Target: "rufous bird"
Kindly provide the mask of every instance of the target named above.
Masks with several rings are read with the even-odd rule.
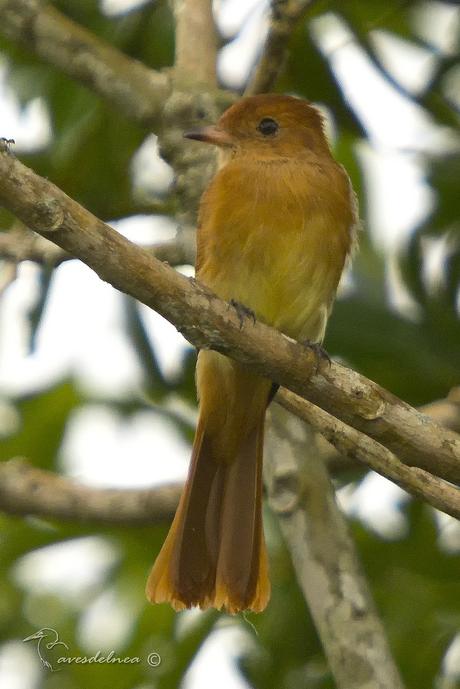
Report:
[[[202,196],[198,223],[196,277],[223,299],[250,309],[257,319],[298,340],[321,344],[341,274],[354,242],[357,217],[355,196],[344,168],[333,159],[325,134],[321,113],[307,101],[285,95],[260,95],[241,99],[224,113],[216,124],[184,136],[219,147],[219,169]],[[265,412],[278,386],[237,362],[208,349],[198,353],[196,379],[199,401],[199,416],[188,477],[170,531],[149,576],[146,591],[150,602],[169,602],[177,610],[194,606],[221,608],[233,614],[243,610],[262,611],[270,598],[270,585],[262,521],[262,470]]]

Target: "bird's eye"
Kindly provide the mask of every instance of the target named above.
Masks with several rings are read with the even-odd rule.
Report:
[[[257,127],[258,131],[260,131],[262,135],[267,136],[273,136],[278,131],[279,127],[277,122],[271,118],[263,118]]]

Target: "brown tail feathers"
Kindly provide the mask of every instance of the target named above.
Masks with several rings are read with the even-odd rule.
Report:
[[[169,602],[177,610],[194,606],[223,608],[232,613],[246,610],[261,611],[267,605],[270,594],[267,559],[262,524],[262,472],[264,419],[270,383],[244,373],[234,364],[225,364],[227,368],[224,378],[212,369],[212,387],[206,387],[206,380],[209,369],[201,377],[201,397],[200,418],[195,437],[189,474],[172,526],[148,579],[146,593],[151,602]],[[227,397],[224,412],[222,403],[224,393]]]

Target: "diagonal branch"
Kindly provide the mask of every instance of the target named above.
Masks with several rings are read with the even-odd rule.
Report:
[[[145,126],[150,126],[157,121],[163,110],[164,103],[171,91],[170,79],[168,75],[149,68],[138,61],[129,57],[66,17],[51,6],[38,0],[0,0],[0,30],[6,37],[22,44],[28,49],[32,48],[39,57],[57,67],[73,79],[82,83],[113,105],[129,118]]]
[[[132,524],[171,521],[182,484],[152,489],[126,490],[102,489],[80,484],[72,479],[33,467],[24,459],[15,459],[0,463],[0,510],[6,513],[20,515],[34,515],[58,519],[111,523]],[[404,489],[440,510],[460,519],[460,490],[418,468],[410,468],[403,464],[385,448],[368,437],[343,424],[320,409],[285,389],[281,389],[275,400],[292,414],[305,421],[326,438],[342,453],[342,458],[350,458],[356,465],[356,460],[394,481]],[[344,462],[336,462],[322,447],[316,447],[315,454],[325,464],[332,475],[341,474]]]
[[[157,311],[173,324],[195,346],[219,351],[250,367],[254,371],[288,388],[389,448],[406,464],[420,467],[454,482],[460,481],[460,439],[458,435],[441,427],[372,381],[337,363],[319,365],[314,352],[262,323],[247,323],[243,330],[237,312],[201,284],[178,273],[120,235],[90,213],[47,180],[38,176],[3,149],[0,153],[0,203],[20,218],[22,222],[82,260],[104,280]]]
[[[179,22],[177,40],[178,73],[174,70],[157,71],[126,55],[41,0],[0,0],[0,34],[32,51],[43,60],[60,70],[69,77],[87,87],[133,122],[155,131],[160,137],[161,156],[170,163],[176,172],[175,196],[183,209],[194,208],[202,191],[203,181],[208,178],[214,166],[213,150],[183,145],[182,131],[185,122],[191,125],[203,119],[214,121],[235,99],[234,94],[215,88],[215,52],[213,24],[209,0],[189,0],[185,3],[186,13]],[[187,17],[195,9],[200,12],[188,28],[185,24]],[[180,70],[190,61],[190,70],[181,76]],[[208,26],[205,36],[198,36],[196,32]],[[196,89],[197,79],[201,81],[202,88]]]
[[[321,434],[344,456],[358,461],[384,476],[415,496],[424,500],[432,506],[448,514],[455,518],[460,519],[460,490],[456,487],[422,469],[405,465],[388,449],[368,436],[347,425],[316,406],[285,389],[281,389],[278,393],[276,399],[283,407],[305,421]]]
[[[15,269],[15,264],[24,261],[31,261],[44,265],[56,267],[63,262],[76,258],[52,242],[37,234],[23,228],[19,230],[15,229],[5,232],[0,232],[0,259],[5,259],[8,265]],[[185,265],[194,265],[196,250],[194,229],[180,227],[174,240],[144,247],[156,257],[172,266]],[[460,386],[451,389],[445,398],[433,401],[419,408],[420,412],[431,417],[437,424],[460,433]],[[356,461],[341,457],[337,464],[338,467],[349,466],[357,467]],[[281,390],[276,399],[282,406],[289,407],[287,397]],[[299,405],[298,413],[294,408],[290,409],[302,419],[302,411],[301,398],[296,398]],[[0,283],[0,294],[4,281],[7,285],[15,276],[10,278],[8,274]]]
[[[277,516],[292,559],[298,582],[308,604],[338,689],[402,689],[403,685],[389,649],[384,629],[376,611],[353,541],[349,534],[345,518],[335,502],[333,487],[324,464],[318,455],[314,435],[307,427],[278,407],[273,409],[267,435],[268,439],[264,468],[264,478],[270,506]]]
[[[297,24],[313,4],[315,0],[271,0],[271,14],[268,32],[262,53],[254,72],[246,89],[245,95],[253,95],[268,92],[272,90],[284,66],[287,55],[289,41]]]
[[[15,229],[5,232],[0,232],[0,259],[4,259],[11,266],[23,261],[31,261],[44,265],[55,267],[66,261],[76,258],[52,242],[31,231],[22,228],[19,230]],[[144,247],[155,256],[158,260],[166,262],[173,267],[186,264],[195,265],[196,239],[194,229],[181,227],[173,240]],[[460,387],[453,387],[445,398],[434,401],[419,408],[420,412],[429,416],[440,425],[460,433]],[[284,397],[278,394],[277,401],[283,405]],[[355,462],[350,463],[355,466]],[[3,280],[0,286],[0,292]]]
[[[170,522],[175,512],[182,488],[180,483],[161,486],[150,489],[122,489],[96,488],[84,485],[65,477],[33,467],[25,459],[18,458],[0,463],[0,510],[9,514],[22,515],[33,515],[53,519],[128,525],[151,524],[160,524]]]
[[[66,261],[76,258],[49,240],[33,232],[25,230],[0,232],[0,258],[15,263],[26,261],[32,261],[39,264],[55,267]],[[144,247],[145,249],[158,259],[174,266],[189,264],[194,266],[195,258],[195,235],[193,231],[181,229],[174,240],[163,242]]]

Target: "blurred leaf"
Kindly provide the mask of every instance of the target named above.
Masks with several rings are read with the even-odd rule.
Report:
[[[354,524],[354,533],[357,540],[379,609],[386,623],[392,647],[407,687],[424,687],[439,672],[443,655],[460,625],[460,556],[447,553],[440,549],[437,538],[437,533],[430,511],[420,503],[410,502],[407,512],[410,528],[406,537],[396,541],[381,541],[358,524]]]
[[[66,382],[44,392],[19,400],[17,405],[21,418],[21,425],[20,432],[11,437],[2,440],[0,455],[0,460],[6,460],[19,456],[25,457],[38,467],[50,469],[56,467],[56,455],[61,444],[70,412],[80,404],[81,400],[79,396],[71,383]]]
[[[439,312],[432,313],[429,320],[415,323],[402,318],[383,306],[379,307],[357,296],[336,302],[328,327],[325,344],[327,350],[333,354],[338,354],[358,370],[413,405],[419,405],[444,396],[457,382],[460,369],[460,349],[458,345],[460,334],[460,324],[457,319],[442,318]]]
[[[167,605],[150,606],[144,599],[145,579],[166,535],[167,525],[138,528],[65,523],[0,515],[0,586],[4,594],[0,609],[0,640],[21,639],[31,633],[30,610],[59,621],[59,633],[74,655],[89,654],[83,629],[91,618],[92,604],[108,591],[129,617],[128,634],[115,651],[118,656],[139,657],[140,662],[129,665],[73,665],[41,677],[40,688],[53,689],[141,688],[176,689],[208,636],[217,624],[240,626],[246,640],[238,665],[253,689],[333,689],[334,683],[276,523],[269,514],[266,523],[271,551],[272,599],[265,613],[231,617],[212,612],[197,615],[186,623]],[[353,293],[336,304],[327,334],[326,347],[372,378],[415,405],[441,397],[460,379],[460,329],[456,305],[460,268],[460,251],[454,244],[443,269],[444,288],[429,291],[422,277],[424,239],[458,235],[458,180],[460,176],[460,156],[454,153],[429,160],[428,186],[436,193],[436,206],[428,220],[414,231],[401,262],[405,284],[420,305],[419,321],[412,322],[393,312],[386,301],[387,258],[372,241],[372,233],[360,233],[360,250],[353,266]],[[41,97],[50,113],[54,138],[49,148],[24,157],[26,162],[104,219],[127,216],[140,210],[131,196],[130,163],[146,134],[81,85],[72,82],[51,66],[38,61],[29,50],[1,41],[10,71],[10,83],[22,105]],[[432,686],[440,671],[442,656],[460,626],[459,558],[440,549],[430,512],[414,502],[407,509],[410,532],[398,541],[385,542],[356,522],[354,531],[377,603],[408,687]],[[331,108],[337,131],[334,154],[347,168],[359,197],[362,217],[369,217],[362,171],[356,153],[356,143],[367,136],[333,73],[330,62],[315,45],[308,31],[308,20],[329,10],[345,20],[357,42],[384,74],[369,33],[375,30],[385,31],[415,44],[421,44],[412,27],[412,13],[420,3],[401,0],[326,2],[315,3],[293,35],[285,71],[278,84],[279,90],[297,93]],[[22,590],[12,576],[14,563],[25,554],[42,547],[96,534],[115,544],[120,558],[92,589],[79,598]],[[174,54],[172,12],[166,0],[159,0],[115,17],[103,16],[99,0],[56,0],[55,7],[102,39],[157,70],[172,65]],[[2,459],[24,454],[37,466],[53,469],[71,412],[88,401],[68,381],[16,401],[22,423],[20,433],[5,439],[0,450]],[[187,349],[175,377],[165,378],[136,311],[130,304],[125,325],[144,365],[146,393],[151,395],[156,414],[174,422],[182,436],[191,442],[194,426],[171,401],[178,398],[187,404],[196,404],[194,378],[196,352]],[[458,115],[442,96],[443,77],[454,67],[457,57],[437,55],[437,69],[425,92],[416,99],[433,120],[458,128]],[[134,397],[105,401],[122,419],[149,405]],[[149,667],[145,659],[150,652],[158,652],[162,660],[158,668]],[[46,297],[45,283],[38,311],[31,316],[37,326]],[[118,608],[98,624],[117,625]],[[12,216],[0,211],[0,229],[8,228]]]
[[[403,38],[412,40],[416,39],[412,27],[411,10],[419,4],[416,0],[374,0],[365,4],[359,0],[347,0],[343,2],[336,0],[331,3],[331,9],[335,10],[339,15],[343,16],[352,27],[356,34],[362,37],[367,37],[370,31],[380,29],[390,31]]]
[[[440,123],[458,129],[459,125],[458,117],[455,111],[447,101],[440,88],[440,81],[442,77],[444,58],[436,53],[437,63],[435,71],[431,81],[421,94],[413,94],[402,85],[390,70],[386,68],[374,46],[370,32],[376,29],[383,30],[415,45],[426,48],[432,52],[433,48],[419,39],[413,29],[413,9],[419,7],[420,3],[415,0],[395,0],[387,2],[380,0],[370,3],[363,3],[358,0],[347,0],[346,3],[337,3],[337,12],[346,22],[353,33],[357,42],[364,51],[371,62],[394,89],[410,101],[416,102],[423,107]]]
[[[433,157],[428,161],[430,166],[427,181],[437,192],[437,200],[435,209],[427,224],[434,230],[440,231],[452,226],[456,226],[458,234],[460,238],[458,180],[460,179],[460,154],[458,151],[444,156]]]
[[[285,92],[293,92],[315,102],[324,103],[331,109],[341,131],[357,136],[363,135],[362,126],[338,87],[328,61],[314,44],[304,23],[300,23],[293,35],[290,42],[290,50],[286,65],[278,81],[278,90]]]
[[[168,2],[164,0],[156,0],[147,3],[126,13],[121,13],[113,17],[107,17],[100,10],[100,3],[93,0],[75,3],[74,0],[60,0],[55,3],[61,12],[78,23],[86,27],[111,44],[116,46],[128,55],[135,58],[156,69],[160,69],[172,65],[174,56],[174,28],[172,12]]]
[[[447,333],[451,332],[457,336],[460,325],[458,319],[457,303],[460,284],[459,264],[460,260],[460,223],[458,215],[458,181],[460,173],[460,155],[455,153],[430,159],[428,181],[436,194],[436,200],[433,212],[413,233],[406,249],[400,258],[400,263],[404,279],[413,296],[425,311],[425,317],[434,325],[443,321],[448,325]],[[442,281],[435,294],[430,294],[429,287],[423,279],[423,269],[425,254],[424,241],[429,238],[434,238],[448,236],[450,245],[444,267],[444,285]]]
[[[48,178],[102,219],[112,219],[129,215],[144,210],[132,198],[130,171],[131,158],[147,133],[126,119],[81,85],[73,82],[51,66],[40,63],[25,49],[5,41],[5,51],[8,56],[9,80],[21,102],[25,104],[35,98],[43,98],[51,116],[54,137],[51,148],[33,155],[20,156],[24,162],[43,176]],[[105,17],[99,12],[99,3],[86,1],[82,3],[64,2],[60,5],[66,15],[92,30],[98,35],[155,68],[162,67],[171,63],[173,52],[171,14],[165,2],[149,4],[121,18],[115,19]]]

